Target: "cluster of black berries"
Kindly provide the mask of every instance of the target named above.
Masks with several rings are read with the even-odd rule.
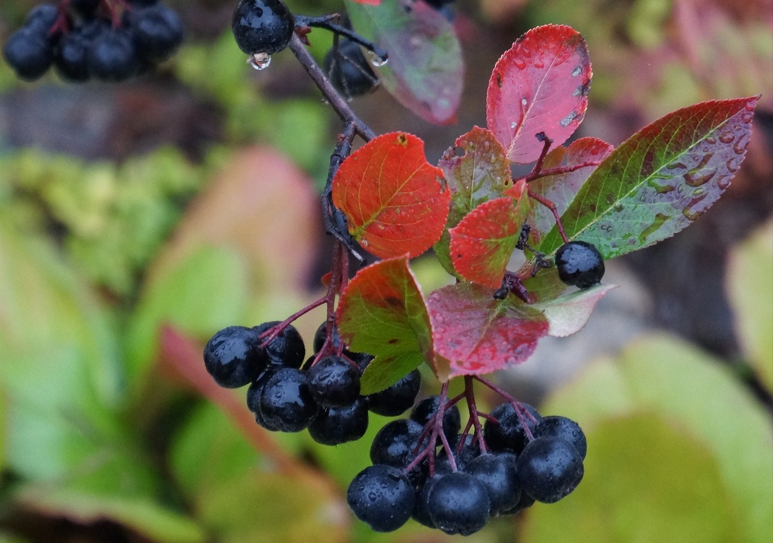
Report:
[[[372,359],[369,354],[352,352],[342,349],[339,356],[340,337],[334,329],[331,341],[327,342],[327,324],[320,325],[314,339],[314,352],[304,364],[305,348],[301,336],[292,325],[285,326],[273,339],[268,338],[276,331],[279,322],[268,322],[253,328],[232,326],[219,331],[208,342],[203,353],[206,369],[219,385],[229,388],[236,388],[248,385],[247,405],[259,425],[271,431],[298,432],[308,428],[311,437],[320,444],[335,445],[360,439],[368,429],[368,411],[387,416],[399,415],[412,406],[421,384],[419,371],[414,371],[384,391],[368,396],[360,395],[360,375]],[[331,354],[320,356],[320,352],[327,343]]]
[[[390,422],[378,433],[371,447],[372,465],[358,474],[348,488],[348,502],[355,515],[376,531],[394,531],[412,518],[424,525],[451,534],[469,535],[483,528],[491,517],[516,514],[537,502],[554,503],[571,493],[581,481],[584,473],[583,462],[587,448],[585,437],[578,424],[564,417],[541,417],[534,408],[525,404],[502,404],[495,409],[483,427],[483,440],[487,450],[482,452],[479,440],[469,435],[460,436],[460,415],[455,405],[444,411],[441,428],[451,448],[453,465],[440,441],[432,446],[432,463],[427,455],[419,461],[417,452],[427,448],[428,433],[424,429],[437,415],[439,397],[431,397],[417,404],[409,419]]]
[[[143,73],[171,56],[183,40],[183,27],[175,11],[155,0],[61,0],[60,5],[42,4],[30,11],[22,27],[11,35],[3,47],[3,56],[20,78],[32,81],[42,76],[52,64],[63,79],[74,82],[84,82],[92,78],[112,82],[122,81]]]

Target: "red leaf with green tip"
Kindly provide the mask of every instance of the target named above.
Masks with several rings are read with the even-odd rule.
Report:
[[[362,388],[364,394],[376,392],[389,386],[418,366],[422,360],[432,361],[432,342],[429,317],[424,299],[415,278],[409,268],[407,255],[373,264],[359,271],[349,283],[340,300],[337,311],[337,318],[339,333],[353,351],[369,353],[376,356],[363,376]]]
[[[563,226],[569,239],[579,239],[594,244],[606,260],[654,244],[679,232],[703,214],[726,190],[743,160],[750,137],[753,114],[758,97],[736,99],[705,102],[675,111],[649,125],[622,144],[592,173],[562,217]],[[542,241],[539,250],[551,255],[562,243],[555,227]]]
[[[523,223],[529,210],[529,199],[523,198],[519,203],[509,197],[494,199],[480,205],[462,219],[458,226],[450,230],[450,246],[451,256],[455,270],[465,279],[496,289],[500,286],[507,265],[518,241]]]
[[[423,141],[415,136],[403,133],[389,133],[377,137],[353,153],[343,162],[334,179],[332,189],[334,205],[344,213],[347,219],[349,232],[366,250],[379,257],[386,258],[408,254],[413,257],[422,254],[439,239],[444,228],[449,209],[450,194],[445,185],[441,170],[430,165],[425,158]]]
[[[438,375],[441,380],[461,375],[486,374],[525,361],[533,352],[539,339],[548,333],[549,325],[542,313],[528,306],[515,301],[513,295],[504,300],[497,300],[493,298],[491,289],[478,285],[461,283],[440,289],[432,293],[427,302],[432,324],[432,333],[437,357],[445,360],[448,365],[448,376]]]
[[[528,184],[529,192],[545,198],[553,202],[556,206],[558,214],[562,215],[592,172],[613,150],[613,146],[599,139],[586,137],[575,140],[567,148],[559,147],[549,152],[543,163],[543,171],[558,168],[571,171],[537,178]],[[538,245],[541,240],[556,224],[554,216],[547,207],[534,202],[527,221],[531,228],[530,244]]]
[[[487,125],[507,150],[509,160],[516,163],[528,163],[537,160],[544,144],[534,136],[542,131],[556,145],[560,145],[568,139],[584,118],[592,73],[587,46],[581,35],[570,27],[562,25],[545,25],[533,29],[521,36],[496,64],[489,82],[487,97]]]
[[[449,124],[455,122],[463,85],[463,63],[460,45],[450,22],[437,10],[422,2],[413,2],[408,9],[402,0],[386,0],[375,6],[365,6],[346,0],[345,4],[354,29],[363,36],[385,49],[389,55],[388,63],[376,69],[383,87],[403,105],[426,121],[439,124]]]
[[[446,227],[440,239],[434,246],[434,250],[441,263],[449,273],[456,275],[450,256],[449,244],[451,239],[448,230],[456,226],[465,216],[479,205],[492,199],[501,197],[505,189],[511,182],[510,167],[505,155],[505,151],[492,132],[476,126],[472,130],[458,138],[453,146],[445,152],[438,165],[443,172],[451,194],[451,206]]]

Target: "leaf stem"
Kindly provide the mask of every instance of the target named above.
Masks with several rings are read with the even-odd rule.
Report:
[[[373,53],[382,60],[388,59],[388,52],[383,48],[364,38],[355,32],[333,21],[338,21],[341,16],[337,13],[314,17],[299,15],[295,17],[295,24],[296,28],[314,27],[325,29],[334,33],[345,37],[351,41],[357,43]]]
[[[486,454],[487,450],[486,444],[483,436],[483,432],[479,418],[479,413],[477,409],[476,400],[474,395],[473,380],[472,376],[464,376],[465,386],[465,394],[467,401],[470,419],[475,431],[474,437],[477,438],[480,448],[482,454]],[[461,442],[464,443],[464,437]]]
[[[553,215],[560,235],[564,243],[569,243],[569,239],[568,239],[564,229],[559,215],[555,203],[531,190],[527,189],[528,196],[549,209]]]

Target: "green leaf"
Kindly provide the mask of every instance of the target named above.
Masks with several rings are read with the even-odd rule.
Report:
[[[432,344],[430,324],[425,301],[416,281],[408,266],[408,257],[399,257],[378,262],[360,270],[349,283],[341,298],[337,311],[338,327],[341,336],[353,351],[369,353],[377,357],[372,363],[375,367],[365,379],[363,386],[366,394],[383,390],[410,372],[423,360],[432,361]]]
[[[562,216],[562,222],[568,238],[594,243],[606,260],[656,243],[673,235],[700,217],[725,191],[743,160],[750,137],[751,123],[758,97],[706,102],[675,111],[647,126],[618,147],[592,173]],[[550,255],[563,244],[555,226],[538,246],[538,250]]]
[[[728,266],[727,287],[735,315],[735,328],[749,362],[754,368],[762,382],[773,392],[773,336],[770,331],[773,327],[773,222],[768,222],[732,250],[729,256]]]
[[[576,333],[585,325],[597,303],[608,292],[616,287],[616,285],[598,285],[592,288],[572,292],[548,301],[534,303],[531,307],[542,312],[548,321],[549,325],[548,335],[555,337],[565,337]]]
[[[551,507],[535,508],[528,517],[526,543],[554,542],[553,535],[572,530],[578,543],[660,541],[686,542],[739,541],[746,543],[767,543],[773,530],[773,431],[767,411],[758,403],[721,362],[669,336],[655,336],[634,343],[616,360],[602,360],[592,365],[569,386],[555,394],[542,409],[542,413],[558,413],[577,420],[589,435],[589,450],[586,478],[574,495]],[[662,534],[659,527],[668,528],[673,535]],[[668,504],[668,511],[663,510],[660,503]],[[649,475],[639,478],[638,471]]]

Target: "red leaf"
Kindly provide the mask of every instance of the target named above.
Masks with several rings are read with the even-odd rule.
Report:
[[[518,240],[521,229],[528,210],[528,199],[522,199],[519,204],[509,197],[504,197],[495,200],[491,200],[478,206],[461,221],[458,226],[450,230],[450,250],[454,268],[463,278],[495,289],[500,286],[508,262]]]
[[[464,375],[489,373],[525,361],[533,352],[539,339],[547,334],[549,325],[542,313],[528,306],[513,302],[513,295],[502,301],[493,298],[491,290],[479,285],[467,284],[455,284],[436,291],[428,299],[436,356],[444,358],[449,366],[448,378]]]
[[[389,133],[377,137],[355,152],[343,162],[333,181],[333,202],[347,217],[349,233],[367,250],[378,257],[386,258],[408,254],[412,257],[420,255],[438,241],[445,226],[450,204],[450,192],[446,189],[441,170],[430,165],[425,158],[423,140],[405,133]]]
[[[377,6],[381,4],[381,0],[352,0],[350,1],[358,3],[360,4]]]
[[[521,36],[496,64],[489,83],[487,95],[487,124],[507,150],[509,160],[516,163],[528,163],[537,160],[544,146],[534,135],[542,132],[557,145],[562,145],[576,129],[584,117],[592,73],[586,43],[580,34],[570,27],[562,25],[545,25],[531,30]]]

